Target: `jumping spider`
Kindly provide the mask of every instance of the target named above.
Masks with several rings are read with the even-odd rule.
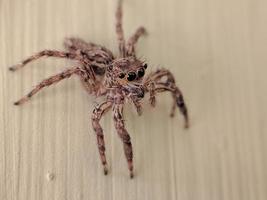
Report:
[[[104,47],[93,43],[88,43],[78,38],[69,38],[65,39],[64,44],[66,51],[44,50],[33,55],[24,60],[20,63],[9,68],[12,71],[22,68],[27,64],[44,56],[51,57],[65,58],[77,61],[77,65],[70,68],[58,74],[52,76],[42,81],[31,91],[21,99],[14,103],[14,105],[20,105],[24,103],[43,88],[54,84],[75,74],[79,76],[83,85],[88,93],[97,97],[106,96],[106,100],[102,103],[94,108],[91,119],[93,128],[96,134],[98,147],[101,160],[104,170],[104,174],[108,173],[105,151],[105,147],[103,130],[100,124],[100,118],[112,108],[114,122],[117,132],[123,143],[124,151],[126,157],[131,179],[133,176],[133,156],[131,140],[125,126],[123,114],[123,107],[126,99],[133,103],[139,115],[143,114],[142,113],[141,101],[147,92],[150,96],[150,104],[154,107],[156,102],[155,95],[159,93],[167,91],[171,93],[174,101],[172,106],[171,117],[174,116],[176,106],[178,106],[185,119],[185,128],[189,126],[187,109],[181,92],[176,85],[174,77],[172,73],[165,69],[160,69],[144,77],[148,64],[136,58],[135,46],[140,36],[146,33],[145,28],[139,27],[126,43],[122,26],[122,1],[119,1],[116,12],[116,31],[118,42],[119,54],[116,58],[111,51]]]

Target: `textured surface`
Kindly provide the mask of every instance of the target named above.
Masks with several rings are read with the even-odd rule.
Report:
[[[171,102],[170,96],[164,95],[159,98],[157,109],[151,109],[146,102],[143,116],[138,117],[129,105],[126,110],[126,123],[133,140],[135,169],[136,176],[133,180],[129,179],[121,143],[114,129],[110,113],[102,121],[105,131],[107,147],[107,155],[110,171],[109,176],[103,176],[102,167],[99,160],[95,139],[90,121],[90,114],[97,99],[87,96],[77,78],[71,78],[43,91],[22,107],[13,107],[12,102],[18,99],[44,78],[68,67],[72,63],[59,59],[42,59],[14,73],[7,71],[7,67],[42,49],[61,49],[64,36],[78,36],[84,39],[105,45],[113,51],[117,51],[114,23],[115,0],[81,0],[77,1],[65,0],[47,0],[43,1],[31,0],[0,0],[0,7],[0,164],[0,200],[78,199],[113,200],[128,199],[155,199],[212,200],[217,199],[238,200],[267,199],[267,122],[267,89],[266,69],[267,61],[267,1],[263,0],[178,0],[157,1],[153,0],[126,0],[124,4],[124,26],[127,37],[133,32],[138,25],[144,25],[149,33],[148,37],[141,39],[138,48],[139,55],[147,60],[151,70],[163,66],[173,71],[180,87],[184,93],[191,116],[191,128],[186,131],[182,129],[182,119],[179,114],[173,119],[168,118]]]

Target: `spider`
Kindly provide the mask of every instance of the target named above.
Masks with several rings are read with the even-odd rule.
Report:
[[[136,57],[135,46],[138,40],[141,36],[146,34],[145,27],[139,27],[133,35],[126,42],[122,26],[122,0],[119,0],[117,5],[115,17],[116,17],[116,30],[119,52],[119,56],[114,56],[112,52],[103,46],[92,43],[88,43],[79,38],[66,38],[63,43],[67,51],[45,50],[41,51],[31,56],[19,63],[9,68],[10,71],[15,71],[23,67],[27,64],[42,57],[51,57],[64,58],[76,61],[76,65],[48,78],[43,80],[26,95],[14,103],[14,105],[21,105],[27,101],[41,90],[46,87],[54,84],[73,75],[78,75],[84,87],[88,93],[97,97],[105,96],[105,101],[95,106],[91,118],[92,126],[96,135],[98,148],[105,176],[108,172],[107,163],[105,153],[105,146],[103,130],[100,124],[101,119],[105,113],[112,109],[115,128],[123,144],[124,151],[128,166],[130,177],[133,178],[133,155],[131,139],[125,127],[123,112],[123,107],[126,102],[131,102],[136,109],[138,115],[142,115],[142,108],[141,103],[146,93],[148,93],[150,104],[155,108],[156,100],[155,96],[159,93],[166,92],[171,92],[173,99],[173,103],[170,116],[173,117],[177,106],[184,118],[186,129],[189,125],[188,114],[182,93],[176,85],[174,77],[172,73],[166,69],[159,69],[149,74],[145,78],[145,74],[148,64]]]

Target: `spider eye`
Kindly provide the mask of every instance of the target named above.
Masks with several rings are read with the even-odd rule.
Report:
[[[145,72],[144,68],[140,68],[137,73],[139,78],[143,77],[145,73]]]
[[[128,81],[132,81],[136,79],[136,73],[134,72],[129,72],[127,78]]]
[[[146,63],[142,66],[146,69],[147,69],[147,65]]]
[[[108,68],[110,71],[114,68],[113,67],[112,65],[109,65]]]
[[[122,79],[126,76],[125,75],[124,73],[120,73],[119,76],[120,79]]]

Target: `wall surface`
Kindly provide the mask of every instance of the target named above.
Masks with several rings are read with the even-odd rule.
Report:
[[[158,96],[157,108],[153,109],[148,105],[148,97],[144,98],[144,114],[139,118],[130,104],[126,106],[125,121],[133,142],[134,153],[135,179],[129,179],[121,142],[114,128],[111,113],[106,114],[102,122],[105,132],[107,155],[110,173],[104,177],[90,120],[92,110],[99,100],[86,94],[76,76],[44,90],[34,97],[31,101],[20,107],[12,106],[13,102],[25,94],[43,79],[73,65],[70,61],[51,58],[41,59],[14,73],[8,71],[8,66],[12,65],[35,52],[45,49],[63,49],[62,42],[64,37],[75,36],[104,45],[117,54],[116,36],[114,30],[114,16],[116,0],[44,0],[0,0],[0,163],[0,200],[80,200],[85,199],[104,200],[146,199],[161,200],[165,199],[198,200],[267,200],[267,103],[267,25],[267,0],[125,0],[123,5],[125,34],[128,38],[140,24],[148,29],[148,36],[141,39],[137,47],[138,55],[147,61],[150,71],[163,67],[170,69],[174,74],[178,84],[183,92],[190,111],[191,127],[187,130],[183,129],[182,118],[179,113],[172,119],[168,117],[172,101],[168,93]]]

